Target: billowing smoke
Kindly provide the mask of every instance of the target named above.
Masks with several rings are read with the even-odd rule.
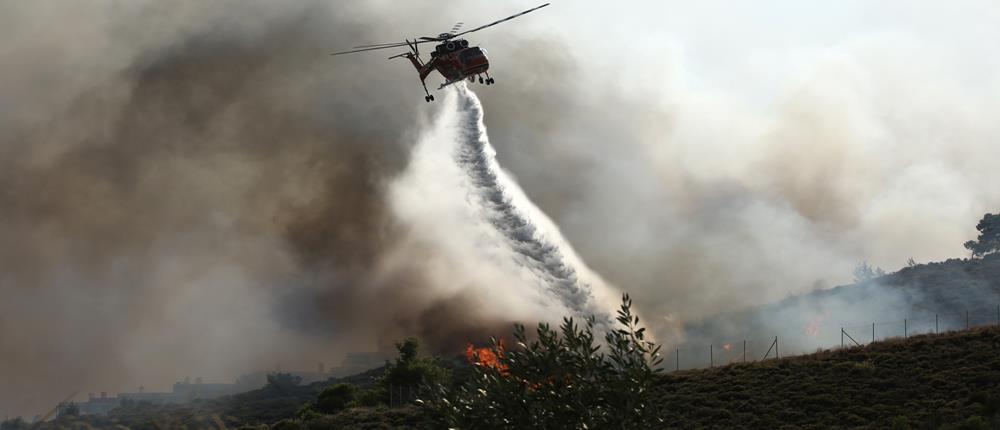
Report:
[[[490,271],[491,260],[456,255],[440,241],[421,240],[419,220],[401,217],[398,197],[415,140],[420,136],[418,88],[408,74],[371,76],[369,71],[387,69],[381,58],[365,57],[334,63],[324,54],[333,46],[378,39],[379,29],[354,23],[372,10],[313,3],[290,5],[244,2],[224,4],[178,3],[168,6],[150,2],[132,4],[4,6],[5,39],[20,41],[3,53],[0,180],[0,336],[1,414],[40,412],[72,391],[156,390],[188,375],[226,381],[254,369],[312,368],[318,360],[336,362],[344,351],[369,349],[407,335],[420,335],[434,347],[447,348],[508,330],[512,321],[526,322],[596,309],[588,300],[593,288],[604,288],[595,275],[573,269],[574,256],[557,252],[562,241],[552,224],[525,225],[537,212],[498,171],[495,198],[521,200],[519,211],[509,207],[501,214],[523,224],[518,230],[495,228],[497,243],[472,242],[473,249],[488,248],[550,231],[552,242],[533,242],[519,253],[506,255],[508,271]],[[550,282],[563,290],[545,291],[524,286]],[[461,244],[476,237],[450,233],[451,242]],[[524,270],[513,258],[542,260]],[[36,28],[30,22],[68,23]],[[465,111],[478,123],[480,110]]]
[[[983,3],[951,2],[925,9],[897,10],[908,5],[749,5],[647,1],[633,7],[598,1],[557,2],[539,13],[469,38],[489,50],[497,85],[479,92],[501,171],[482,147],[457,156],[446,147],[472,118],[459,95],[428,108],[412,71],[377,54],[330,58],[324,54],[338,48],[434,33],[457,22],[484,22],[536,4],[481,1],[443,10],[436,2],[251,2],[0,2],[0,273],[0,414],[38,412],[72,391],[158,389],[187,374],[225,381],[248,369],[304,367],[402,335],[417,334],[440,346],[507,329],[510,321],[578,314],[606,305],[611,290],[581,262],[632,296],[664,340],[687,321],[845,282],[861,259],[892,270],[912,256],[920,262],[959,255],[979,216],[1000,206],[997,147],[1000,83],[995,51],[997,9]],[[548,277],[550,289],[532,288]]]
[[[563,316],[586,317],[594,316],[605,321],[613,305],[614,291],[582,263],[554,225],[527,197],[498,165],[483,122],[484,112],[477,96],[462,83],[448,90],[435,117],[413,147],[408,167],[388,184],[388,202],[393,221],[393,242],[375,259],[358,267],[371,276],[351,276],[342,282],[343,267],[331,267],[318,277],[291,287],[287,310],[304,329],[335,333],[339,327],[385,339],[415,334],[444,351],[456,351],[469,340],[485,340],[488,335],[504,335],[513,322],[556,321]],[[332,261],[344,260],[345,256],[326,255]]]
[[[317,4],[277,5],[262,3],[89,4],[4,5],[2,15],[5,43],[0,80],[0,243],[0,365],[2,414],[39,412],[73,391],[163,389],[187,375],[227,381],[245,371],[278,366],[312,368],[319,359],[334,363],[346,348],[372,349],[375,340],[352,336],[303,334],[280,298],[328,266],[336,276],[323,284],[343,283],[362,287],[374,262],[393,239],[393,226],[384,201],[383,182],[406,163],[406,135],[416,105],[399,106],[394,96],[411,83],[356,79],[374,60],[332,67],[325,53],[334,40],[357,40],[375,36]],[[337,25],[336,39],[327,28]]]

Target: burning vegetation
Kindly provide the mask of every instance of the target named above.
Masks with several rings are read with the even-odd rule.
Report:
[[[441,386],[424,403],[447,428],[471,429],[570,428],[659,428],[660,414],[647,395],[660,371],[659,347],[645,337],[645,330],[631,310],[632,300],[626,295],[618,312],[615,326],[610,323],[599,325],[593,317],[581,325],[567,317],[557,329],[540,323],[534,333],[534,340],[530,340],[524,326],[516,325],[513,335],[517,347],[507,348],[502,341],[494,341],[493,346],[480,348],[470,345],[466,348],[466,358],[473,363],[473,375],[453,388]],[[594,333],[599,330],[604,331],[604,342],[598,342]]]
[[[495,343],[495,347],[485,347],[477,348],[471,343],[467,345],[464,353],[466,358],[469,363],[474,365],[483,366],[494,369],[501,374],[505,375],[509,373],[509,367],[502,362],[505,348],[502,339]]]

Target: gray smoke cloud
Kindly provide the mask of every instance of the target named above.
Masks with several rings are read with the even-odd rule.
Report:
[[[484,2],[443,10],[433,1],[332,4],[328,2],[0,2],[0,208],[0,414],[41,412],[70,392],[163,387],[187,374],[225,381],[250,368],[301,367],[402,335],[418,334],[443,348],[554,312],[550,299],[526,289],[515,268],[495,269],[456,258],[462,251],[491,249],[471,219],[449,199],[432,200],[436,175],[420,176],[441,153],[418,151],[439,109],[425,106],[413,71],[378,54],[331,58],[324,54],[338,48],[436,33],[458,21],[485,22],[535,4]],[[690,320],[845,282],[861,259],[892,270],[909,257],[924,261],[959,255],[981,213],[1000,207],[1000,190],[991,185],[1000,162],[996,147],[1000,74],[989,41],[996,40],[996,7],[966,1],[918,8],[905,4],[825,6],[807,10],[779,1],[749,6],[648,1],[630,8],[594,1],[556,3],[538,14],[469,38],[489,49],[498,86],[479,91],[499,165],[552,222],[541,229],[565,236],[567,259],[584,261],[609,283],[632,293],[645,318],[667,342]]]
[[[403,170],[420,129],[419,88],[410,72],[372,75],[371,70],[394,70],[379,55],[334,62],[325,54],[334,48],[380,39],[399,23],[379,19],[385,8],[305,2],[279,6],[268,2],[146,3],[3,5],[4,37],[17,42],[2,57],[0,129],[0,239],[0,302],[1,414],[40,413],[71,392],[163,389],[187,375],[230,381],[242,372],[264,368],[312,368],[317,360],[336,361],[345,350],[369,349],[407,335],[418,335],[443,351],[508,329],[512,320],[531,322],[552,298],[538,297],[532,311],[520,308],[521,297],[500,308],[463,282],[498,288],[509,280],[500,273],[485,282],[470,271],[431,270],[421,265],[441,253],[440,244],[414,241],[413,223],[400,219],[388,202],[388,186]],[[492,309],[519,309],[510,315]]]
[[[189,374],[229,380],[243,371],[280,365],[311,368],[317,360],[335,361],[348,344],[371,350],[375,342],[360,343],[363,334],[325,338],[302,334],[279,299],[297,288],[301,274],[329,266],[338,278],[324,282],[361,283],[367,268],[391,240],[393,228],[383,205],[381,181],[403,167],[406,156],[405,136],[417,105],[398,106],[398,97],[411,83],[355,79],[377,63],[370,59],[332,67],[325,54],[332,42],[369,38],[372,30],[343,19],[319,2],[277,6],[268,3],[76,4],[3,5],[4,37],[13,43],[3,54],[0,181],[0,328],[3,414],[40,412],[72,391],[135,390],[141,383],[155,390]]]

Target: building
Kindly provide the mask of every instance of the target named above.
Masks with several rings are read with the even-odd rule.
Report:
[[[178,382],[174,384],[171,392],[145,392],[141,386],[139,392],[121,393],[114,397],[109,397],[105,391],[96,397],[92,392],[87,401],[78,403],[80,413],[87,415],[104,415],[128,402],[147,403],[156,405],[167,404],[181,404],[190,402],[197,399],[206,400],[247,391],[235,384],[209,383],[203,383],[201,378],[196,378],[193,384],[187,379],[183,382]]]
[[[141,387],[137,392],[121,393],[111,398],[105,391],[96,396],[91,392],[87,402],[76,403],[81,414],[92,415],[104,415],[128,402],[152,404],[156,405],[169,404],[182,404],[197,400],[207,400],[254,390],[264,387],[267,383],[267,376],[278,371],[258,371],[242,375],[233,383],[204,383],[201,378],[195,378],[193,383],[187,378],[182,382],[175,383],[170,392],[147,392]],[[320,362],[314,371],[290,371],[284,372],[300,378],[300,383],[304,385],[357,374],[383,366],[393,357],[392,353],[382,349],[376,352],[354,352],[345,354],[341,364],[327,369],[324,363]]]

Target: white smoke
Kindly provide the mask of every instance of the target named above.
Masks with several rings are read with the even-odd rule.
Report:
[[[430,272],[445,294],[454,294],[471,287],[477,300],[495,317],[516,320],[549,321],[566,315],[605,318],[616,296],[615,290],[589,269],[575,253],[552,221],[531,202],[510,175],[498,165],[495,150],[489,141],[483,119],[483,108],[475,94],[462,83],[449,90],[433,123],[414,148],[409,168],[391,184],[389,198],[394,214],[412,229],[411,241],[399,250],[399,260],[389,259],[386,269],[407,263],[401,260],[413,255],[414,246],[437,250],[435,257],[429,258]]]

